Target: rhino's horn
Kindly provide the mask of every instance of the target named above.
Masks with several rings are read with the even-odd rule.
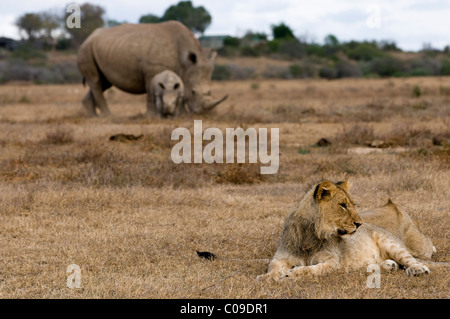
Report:
[[[203,110],[206,112],[211,110],[219,104],[221,103],[228,98],[228,94],[224,96],[224,97],[208,106]]]

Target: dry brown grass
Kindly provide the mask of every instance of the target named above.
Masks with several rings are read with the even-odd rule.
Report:
[[[0,270],[0,297],[9,298],[449,298],[449,268],[436,270],[428,276],[409,278],[401,272],[382,275],[380,290],[366,288],[366,270],[349,273],[337,272],[322,278],[307,277],[297,282],[255,282],[256,276],[265,272],[268,260],[275,251],[285,216],[309,188],[323,179],[339,180],[348,179],[353,183],[352,193],[360,211],[385,203],[389,197],[418,221],[424,233],[430,236],[438,251],[434,260],[449,262],[450,153],[449,148],[450,99],[443,91],[447,78],[414,78],[410,79],[324,81],[320,80],[224,82],[214,83],[214,94],[230,93],[229,99],[214,112],[201,116],[191,115],[172,120],[151,120],[138,115],[145,111],[145,97],[125,94],[116,89],[106,93],[114,118],[88,119],[84,117],[80,103],[86,89],[80,85],[48,86],[0,85],[0,213],[2,224],[0,247],[3,265]],[[175,142],[170,140],[171,131],[178,126],[193,130],[193,119],[203,119],[203,128],[218,127],[224,132],[227,127],[278,127],[280,131],[280,168],[275,176],[260,176],[258,164],[173,164],[170,158],[170,151]],[[71,263],[81,266],[82,282],[80,290],[66,288],[67,268]],[[356,147],[366,147],[367,140],[386,140],[387,147],[377,152],[359,155],[348,151]],[[110,141],[109,137],[119,133],[144,136],[134,141]],[[220,258],[212,262],[196,257],[196,250],[214,252]],[[412,87],[420,85],[422,95],[416,99],[411,96]],[[316,147],[320,137],[332,142],[328,147]],[[432,143],[436,136],[442,143]]]

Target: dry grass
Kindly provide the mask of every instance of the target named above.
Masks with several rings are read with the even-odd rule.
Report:
[[[337,272],[324,278],[304,278],[298,282],[260,283],[254,279],[266,270],[267,260],[275,251],[285,216],[311,186],[323,179],[339,180],[348,179],[353,183],[352,193],[360,211],[382,204],[390,198],[416,219],[438,249],[435,260],[449,262],[450,153],[449,148],[450,98],[444,92],[446,78],[414,78],[410,79],[324,81],[259,81],[214,83],[214,94],[230,93],[229,99],[214,112],[201,116],[188,116],[172,120],[152,120],[137,115],[145,111],[145,97],[125,94],[116,89],[106,93],[114,118],[88,119],[84,117],[80,103],[86,89],[75,85],[24,86],[14,85],[0,86],[0,212],[2,222],[0,243],[3,266],[0,271],[0,297],[7,298],[410,298],[449,298],[449,269],[439,269],[424,277],[408,278],[401,272],[382,275],[380,290],[366,288],[366,270],[349,273]],[[259,175],[260,164],[173,164],[169,156],[175,142],[169,139],[175,127],[185,127],[192,131],[194,119],[203,119],[203,127],[234,128],[280,128],[280,167],[277,175]],[[81,266],[82,282],[80,290],[66,288],[67,268],[71,263]],[[370,140],[383,140],[387,145],[378,152],[359,155],[348,151],[356,147],[365,147]],[[197,258],[196,250],[214,252],[220,258],[212,262]],[[110,141],[109,137],[121,133],[144,137],[131,141]],[[411,93],[415,85],[421,86],[421,97],[412,97]],[[316,147],[319,138],[326,138],[332,145]]]

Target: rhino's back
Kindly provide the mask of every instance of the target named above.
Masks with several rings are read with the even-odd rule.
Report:
[[[172,21],[156,24],[125,24],[115,27],[98,29],[85,41],[97,66],[110,83],[125,91],[132,93],[146,93],[145,78],[151,78],[158,73],[166,69],[180,73],[179,46],[189,41],[190,31],[180,23]]]

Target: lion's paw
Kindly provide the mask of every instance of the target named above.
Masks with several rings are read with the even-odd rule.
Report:
[[[302,275],[310,274],[310,268],[307,266],[297,266],[287,271],[286,276],[286,277],[290,279],[294,279]]]
[[[417,276],[423,274],[429,274],[430,272],[429,268],[426,265],[418,263],[419,264],[416,264],[407,268],[406,270],[406,274],[409,276]]]
[[[279,281],[287,277],[286,274],[282,273],[266,273],[268,274],[259,275],[256,277],[256,281],[261,282],[269,280]]]
[[[398,270],[399,266],[398,265],[394,260],[388,259],[381,263],[381,269],[388,272],[394,271]]]

